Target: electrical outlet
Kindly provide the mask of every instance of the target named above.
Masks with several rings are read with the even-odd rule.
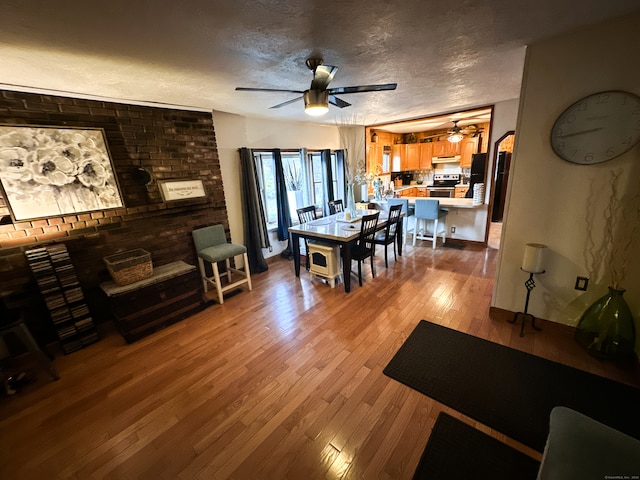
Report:
[[[456,228],[457,227],[453,226],[451,228],[451,233],[455,233],[456,232]]]
[[[574,288],[577,290],[586,291],[588,286],[589,281],[588,277],[577,276],[575,286]]]

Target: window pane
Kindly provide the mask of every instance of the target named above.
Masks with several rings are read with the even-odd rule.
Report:
[[[313,177],[314,204],[321,209],[324,204],[323,174],[322,171],[321,157],[319,153],[311,153],[312,157]]]
[[[305,182],[304,169],[299,153],[295,152],[282,152],[283,168],[286,184],[291,218],[294,223],[297,223],[297,219],[296,210],[305,206],[304,191]]]
[[[267,223],[269,227],[277,225],[277,202],[275,176],[275,163],[272,155],[269,152],[255,153],[256,161],[260,175],[261,189],[261,193],[263,197],[264,212]]]

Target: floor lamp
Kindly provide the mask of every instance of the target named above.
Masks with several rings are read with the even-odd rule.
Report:
[[[527,290],[524,312],[516,312],[510,323],[515,323],[519,315],[522,315],[522,324],[520,333],[520,337],[524,337],[524,328],[527,317],[531,317],[532,327],[536,330],[541,330],[535,323],[535,318],[532,314],[528,313],[528,308],[531,291],[535,288],[535,283],[533,279],[534,274],[540,274],[545,273],[544,264],[544,254],[546,250],[546,245],[531,243],[525,246],[525,251],[521,270],[529,273],[529,277],[525,282],[525,286]]]

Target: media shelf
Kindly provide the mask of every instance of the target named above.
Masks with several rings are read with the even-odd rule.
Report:
[[[24,252],[31,270],[36,280],[47,307],[63,351],[66,355],[98,341],[99,337],[89,310],[84,299],[84,295],[65,245],[59,244],[35,248]]]

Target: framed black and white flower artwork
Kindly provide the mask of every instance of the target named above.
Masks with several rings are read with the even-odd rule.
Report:
[[[2,185],[4,199],[9,206],[14,221],[19,221],[123,207],[123,202],[108,149],[102,129],[0,125],[0,181]]]

